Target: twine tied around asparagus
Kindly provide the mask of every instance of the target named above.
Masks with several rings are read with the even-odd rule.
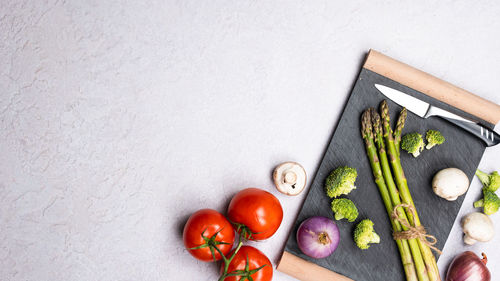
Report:
[[[415,217],[416,212],[415,208],[411,205],[407,204],[399,204],[395,206],[391,215],[391,218],[397,220],[403,225],[408,228],[408,230],[402,231],[393,231],[393,239],[396,240],[412,239],[416,238],[422,241],[422,242],[441,255],[442,253],[438,248],[434,246],[437,242],[436,236],[428,234],[423,226],[411,226],[407,220],[404,220],[399,217],[399,213],[397,209],[401,207],[407,208]]]

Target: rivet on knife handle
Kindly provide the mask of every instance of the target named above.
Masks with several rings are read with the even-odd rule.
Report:
[[[460,127],[478,137],[485,142],[487,146],[493,146],[500,143],[500,135],[495,132],[488,129],[484,127],[479,124],[471,122],[465,122],[461,120],[458,120],[451,118],[440,116],[444,119]]]

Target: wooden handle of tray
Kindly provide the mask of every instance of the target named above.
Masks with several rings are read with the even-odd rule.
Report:
[[[497,124],[500,120],[500,106],[494,103],[477,96],[469,92],[417,69],[384,55],[374,50],[370,50],[363,67],[393,80],[397,82],[427,95],[464,111],[480,118],[492,124]]]
[[[313,263],[309,262],[294,255],[286,251],[285,250],[278,265],[277,270],[303,281],[319,281],[317,280],[326,281],[354,281],[354,280],[329,270]]]

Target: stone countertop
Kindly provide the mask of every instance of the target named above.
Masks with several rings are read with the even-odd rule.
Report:
[[[2,0],[0,13],[0,155],[0,280],[215,280],[218,272],[216,265],[195,261],[182,246],[182,227],[189,215],[200,208],[213,208],[223,212],[232,196],[243,187],[256,186],[273,192],[283,204],[285,216],[281,227],[271,239],[255,244],[276,264],[306,192],[294,198],[279,194],[272,185],[271,172],[276,164],[289,160],[300,162],[312,178],[367,51],[372,48],[498,103],[499,54],[500,3],[492,1],[421,1],[417,2],[359,1],[49,1]],[[472,204],[480,195],[480,184],[475,178],[438,264],[444,272],[452,256],[465,250],[488,253],[493,276],[500,276],[499,234],[492,241],[464,247],[458,219],[472,210]],[[487,149],[479,168],[488,171],[499,169],[500,146]],[[273,280],[294,280],[276,270]],[[500,214],[491,216],[500,232]]]

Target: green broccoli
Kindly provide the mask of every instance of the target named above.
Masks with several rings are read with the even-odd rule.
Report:
[[[428,130],[426,134],[426,138],[427,142],[426,149],[430,149],[436,145],[440,145],[440,144],[444,143],[445,139],[443,135],[439,131],[435,130]]]
[[[327,195],[331,198],[335,198],[343,194],[346,195],[350,193],[354,189],[357,187],[354,184],[357,177],[357,173],[356,169],[350,167],[344,166],[345,167],[340,167],[331,172],[331,174],[327,177],[326,181],[325,188]]]
[[[500,187],[500,175],[499,173],[495,171],[490,174],[483,172],[478,169],[475,174],[479,179],[485,188],[487,188],[489,191],[494,192]]]
[[[332,210],[335,214],[335,218],[336,220],[340,220],[344,218],[351,222],[355,221],[355,220],[358,216],[358,210],[354,203],[350,200],[345,198],[342,198],[338,199],[334,199],[331,204],[331,208]]]
[[[492,192],[485,187],[484,189],[483,187],[483,199],[481,199],[477,201],[473,204],[475,208],[479,208],[482,207],[483,209],[483,213],[487,215],[491,215],[497,212],[500,206],[500,198],[493,192]]]
[[[410,133],[403,136],[401,142],[401,148],[412,154],[414,157],[418,157],[423,149],[424,147],[424,143],[421,134],[414,132],[416,133]]]
[[[356,225],[356,227],[354,231],[354,240],[357,246],[361,249],[367,249],[370,247],[370,243],[380,243],[380,239],[379,235],[375,232],[373,228],[374,224],[371,220],[367,219],[364,219]]]

